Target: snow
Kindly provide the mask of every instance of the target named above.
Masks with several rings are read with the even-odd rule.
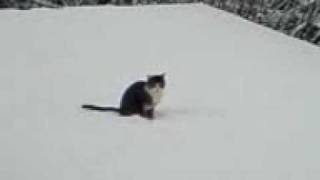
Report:
[[[240,18],[201,4],[187,5],[120,7],[65,8],[60,10],[0,11],[0,60],[1,95],[0,130],[0,179],[9,180],[57,180],[105,179],[116,180],[183,180],[190,179],[205,180],[209,179],[230,180],[320,180],[320,112],[320,86],[319,81],[320,73],[319,48],[246,21]],[[107,105],[117,105],[122,92],[130,83],[147,75],[166,71],[168,84],[163,101],[157,110],[155,121],[149,121],[136,116],[125,118],[112,113],[85,111],[79,107],[84,103]]]

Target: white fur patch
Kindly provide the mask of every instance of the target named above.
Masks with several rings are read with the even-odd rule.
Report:
[[[147,88],[146,86],[146,90],[148,93],[152,98],[153,102],[153,106],[155,106],[160,103],[161,100],[163,95],[163,88],[162,88],[158,85],[157,85],[153,88]]]

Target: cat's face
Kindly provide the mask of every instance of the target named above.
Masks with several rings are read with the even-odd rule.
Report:
[[[158,87],[163,89],[164,88],[166,84],[165,83],[165,74],[162,74],[158,75],[154,75],[148,76],[147,83],[148,87],[151,88]]]

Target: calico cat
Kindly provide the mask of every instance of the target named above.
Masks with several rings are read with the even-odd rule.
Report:
[[[154,119],[154,110],[157,104],[159,104],[161,100],[165,86],[165,77],[164,79],[165,74],[161,74],[157,75],[148,76],[147,81],[138,81],[129,86],[124,93],[121,100],[120,106],[119,108],[115,107],[104,107],[93,105],[82,105],[82,108],[91,110],[104,111],[111,111],[119,113],[122,116],[128,116],[136,114],[149,119]]]

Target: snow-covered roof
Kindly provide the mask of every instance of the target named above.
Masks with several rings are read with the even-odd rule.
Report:
[[[167,6],[67,8],[58,10],[0,11],[0,60],[1,97],[0,128],[0,179],[7,180],[13,179],[52,180],[66,179],[71,180],[87,179],[92,180],[179,180],[194,179],[198,180],[219,179],[239,180],[306,179],[319,180],[319,144],[320,128],[319,124],[320,90],[319,80],[320,74],[319,48],[305,42],[295,39],[227,13],[204,5],[189,5]],[[115,113],[85,111],[80,108],[83,103],[119,106],[118,101],[124,89],[135,80],[143,78],[151,72],[166,72],[167,82],[163,101],[156,109],[154,121],[148,121],[138,116],[120,117]]]

